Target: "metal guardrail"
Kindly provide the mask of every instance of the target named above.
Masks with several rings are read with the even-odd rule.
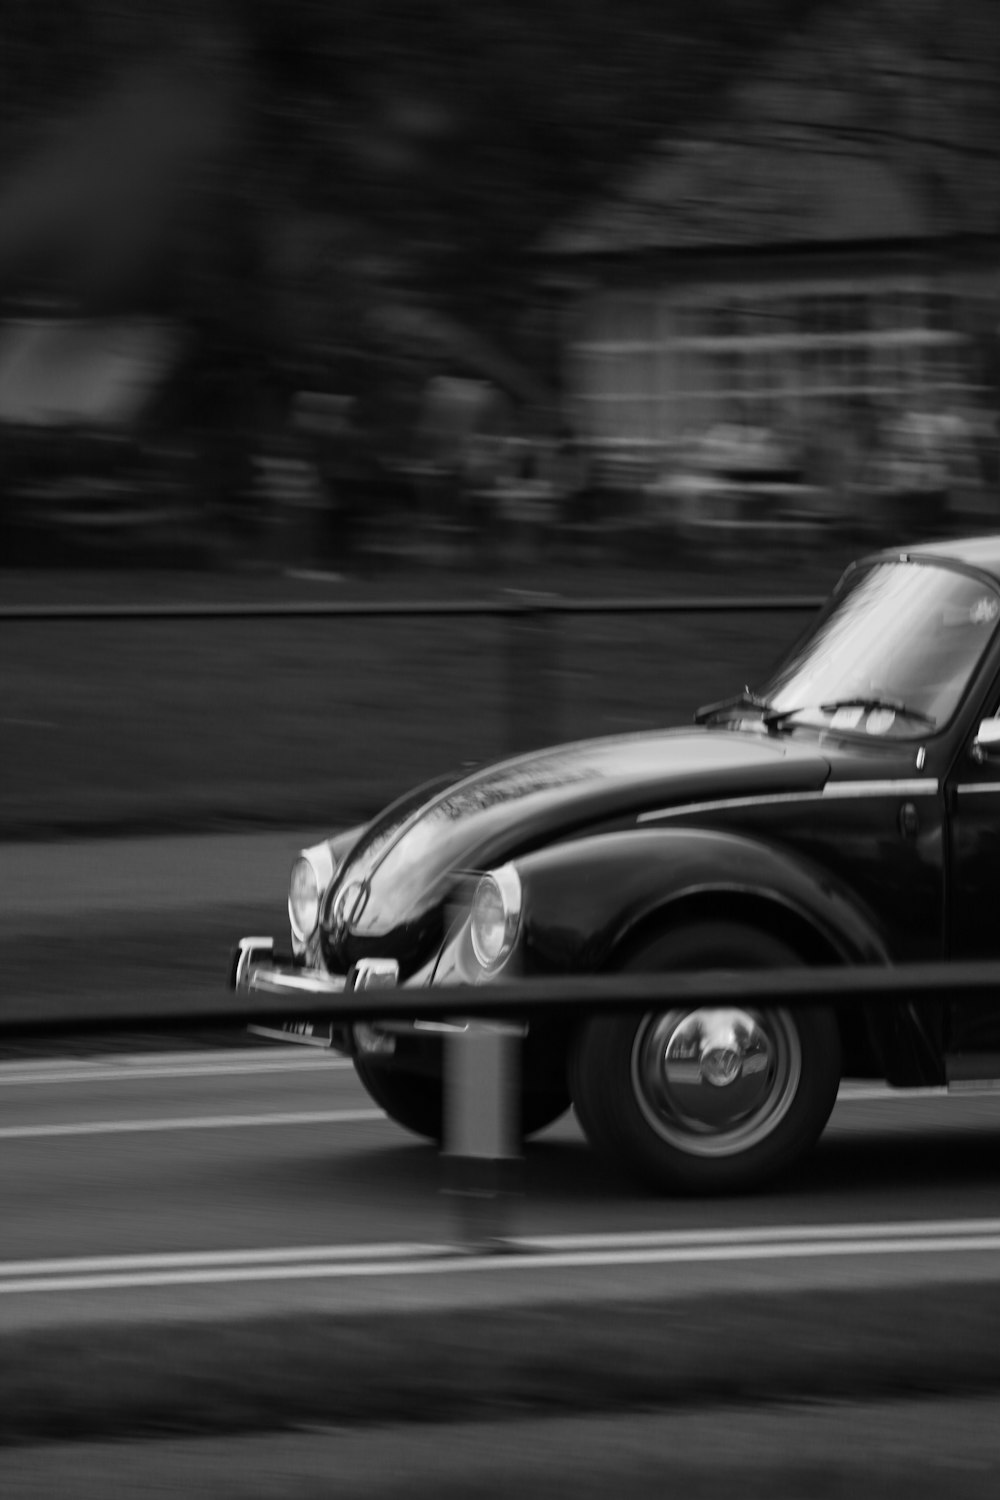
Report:
[[[636,974],[528,979],[469,986],[382,987],[317,996],[304,993],[283,997],[252,991],[228,992],[221,983],[219,997],[209,1006],[195,1005],[181,993],[151,1006],[140,997],[120,996],[108,1000],[103,1008],[81,1016],[71,995],[5,995],[0,1002],[0,1037],[106,1036],[123,1029],[134,1033],[218,1029],[220,1025],[305,1020],[348,1022],[377,1019],[453,1019],[514,1020],[566,1012],[582,1015],[617,1009],[638,1011],[670,1005],[727,1005],[738,995],[741,1003],[758,1006],[896,1003],[919,1000],[996,999],[1000,993],[1000,961],[949,962],[945,961],[884,966],[851,966],[662,974]]]
[[[824,601],[818,596],[788,596],[772,599],[749,596],[704,596],[687,599],[637,598],[570,598],[563,596],[527,593],[516,598],[490,600],[320,601],[201,603],[0,605],[0,622],[63,622],[258,620],[262,619],[399,617],[426,618],[453,617],[509,617],[599,614],[803,613],[817,610]]]

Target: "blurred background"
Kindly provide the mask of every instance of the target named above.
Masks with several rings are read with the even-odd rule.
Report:
[[[764,577],[879,543],[997,525],[1000,367],[1000,37],[993,0],[573,0],[393,3],[381,0],[4,0],[0,69],[0,568],[198,569],[217,574],[295,570],[395,580],[489,575],[546,588],[582,565],[589,588],[608,566],[665,578],[692,569]]]
[[[761,681],[850,557],[876,546],[1000,528],[1000,44],[996,0],[0,0],[0,971],[11,996],[78,1004],[81,1017],[114,1007],[215,1003],[240,933],[286,933],[287,872],[298,848],[356,822],[422,779],[547,741],[689,721],[694,707]],[[337,1139],[288,1113],[351,1098],[287,1076],[132,1084],[69,1096],[58,1075],[5,1098],[4,1256],[53,1267],[69,1256],[335,1239],[436,1244],[450,1206],[433,1155],[382,1145],[375,1122],[350,1121]],[[971,1114],[956,1115],[949,1149],[919,1122],[834,1147],[806,1218],[906,1216],[993,1211],[997,1138],[970,1148]],[[968,1471],[997,1422],[941,1407],[940,1431],[921,1409],[903,1431],[848,1407],[852,1474],[884,1451],[874,1482],[930,1495],[945,1460]],[[682,1409],[700,1473],[722,1453],[718,1494],[784,1492],[752,1465],[817,1443],[815,1425],[769,1436],[758,1407],[743,1425]],[[533,1181],[545,1229],[661,1224],[659,1206],[631,1208],[621,1185],[556,1148]],[[551,1493],[613,1493],[635,1456],[592,1419],[556,1442]],[[58,1325],[43,1324],[61,1382],[119,1368],[104,1338]],[[113,1493],[94,1442],[59,1483],[35,1453],[36,1494]],[[245,1361],[294,1394],[317,1367],[270,1347]],[[203,1420],[229,1421],[196,1353],[180,1384]],[[241,1128],[275,1114],[283,1128],[182,1136],[172,1127],[226,1108]],[[414,1459],[412,1431],[396,1467],[381,1430],[364,1448],[394,1496]],[[798,1464],[800,1493],[834,1493],[833,1440]],[[52,1405],[24,1353],[8,1362],[33,1413]],[[463,1446],[428,1425],[435,1463],[463,1463]],[[954,1337],[990,1302],[964,1288]],[[754,1346],[765,1353],[776,1328],[807,1326],[785,1306]],[[29,1068],[67,1044],[28,1039]],[[420,1493],[475,1493],[465,1474]],[[122,1031],[111,1045],[128,1056],[151,1043]],[[143,1453],[140,1485],[145,1494],[162,1468]],[[886,1164],[898,1169],[904,1196],[885,1196]],[[504,1456],[534,1449],[503,1427]],[[387,1367],[406,1341],[390,1326]],[[140,1348],[164,1351],[139,1321]]]

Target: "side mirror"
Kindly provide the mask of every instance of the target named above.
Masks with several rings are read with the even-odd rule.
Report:
[[[971,747],[972,758],[979,764],[984,764],[991,756],[1000,752],[1000,718],[988,718],[981,722]]]

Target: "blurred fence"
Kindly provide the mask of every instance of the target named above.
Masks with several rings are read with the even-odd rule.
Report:
[[[761,678],[820,601],[814,598],[573,599],[513,593],[505,600],[459,602],[9,606],[0,610],[0,733],[5,771],[0,787],[0,838],[295,823],[324,824],[369,815],[401,791],[438,773],[553,741],[688,722],[695,707]]]

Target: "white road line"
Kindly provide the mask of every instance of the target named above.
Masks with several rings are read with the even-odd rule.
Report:
[[[590,1253],[697,1251],[771,1245],[785,1249],[804,1244],[883,1242],[890,1245],[902,1239],[917,1242],[946,1240],[954,1244],[1000,1237],[1000,1219],[957,1220],[779,1226],[530,1237],[516,1236],[507,1241],[512,1251],[538,1256]],[[19,1277],[82,1275],[134,1274],[146,1271],[180,1271],[336,1262],[360,1263],[449,1257],[455,1253],[453,1246],[418,1242],[375,1242],[343,1245],[332,1244],[216,1250],[177,1251],[0,1262],[0,1282]]]
[[[351,1059],[339,1055],[291,1045],[268,1050],[230,1049],[203,1053],[131,1054],[90,1059],[28,1060],[0,1063],[0,1087],[123,1082],[177,1078],[185,1079],[351,1069]],[[875,1081],[844,1080],[838,1094],[838,1102],[879,1101],[949,1097],[947,1088],[941,1087],[898,1089]]]
[[[1000,1234],[938,1237],[910,1241],[900,1238],[737,1245],[712,1245],[636,1250],[606,1250],[583,1252],[469,1255],[453,1251],[437,1257],[379,1260],[247,1265],[113,1273],[46,1276],[26,1275],[0,1280],[0,1296],[39,1293],[133,1290],[173,1286],[214,1286],[246,1283],[453,1274],[457,1272],[497,1272],[544,1271],[590,1268],[853,1258],[911,1254],[952,1254],[1000,1250]]]
[[[224,1065],[230,1062],[278,1063],[301,1060],[305,1065],[315,1058],[315,1051],[295,1044],[231,1046],[220,1048],[186,1048],[174,1051],[161,1050],[128,1052],[114,1051],[103,1053],[53,1055],[12,1059],[0,1064],[0,1075],[7,1071],[16,1072],[46,1071],[53,1068],[88,1069],[95,1066],[123,1067],[145,1067],[151,1065],[181,1066],[199,1062],[209,1066]]]
[[[388,1242],[360,1245],[328,1245],[217,1251],[170,1252],[132,1255],[65,1258],[31,1261],[0,1262],[0,1281],[22,1276],[134,1273],[142,1271],[212,1268],[234,1266],[306,1263],[314,1262],[416,1259],[446,1253],[441,1245],[400,1242]]]
[[[342,1125],[386,1120],[385,1112],[365,1107],[332,1110],[156,1117],[141,1119],[77,1121],[0,1126],[0,1141],[208,1130],[257,1128],[322,1124]],[[138,1068],[127,1072],[115,1070],[63,1076],[46,1074],[0,1078],[0,1083],[39,1083],[115,1081],[163,1077],[193,1078],[203,1070],[147,1071]],[[840,1101],[844,1103],[919,1097],[948,1097],[946,1089],[900,1091],[863,1085],[858,1091],[841,1092]],[[271,1063],[263,1071],[281,1071]],[[342,1059],[342,1066],[351,1067],[350,1060]],[[246,1072],[258,1072],[257,1068],[246,1068]],[[309,1064],[296,1064],[293,1071]],[[208,1076],[219,1076],[206,1070]],[[226,1072],[241,1070],[225,1068]]]
[[[0,1140],[127,1134],[323,1124],[348,1124],[387,1120],[387,1116],[378,1109],[359,1108],[327,1111],[282,1112],[253,1114],[72,1122],[0,1127]]]
[[[99,1082],[131,1082],[135,1080],[254,1075],[275,1073],[317,1071],[321,1069],[347,1069],[353,1067],[350,1059],[318,1052],[314,1049],[289,1049],[275,1057],[265,1054],[257,1058],[240,1053],[219,1055],[210,1059],[175,1057],[158,1061],[146,1057],[138,1058],[130,1057],[111,1062],[105,1056],[96,1061],[54,1065],[50,1062],[24,1062],[0,1064],[0,1087],[35,1085],[80,1084]]]
[[[946,1086],[931,1086],[907,1088],[894,1087],[874,1081],[860,1080],[846,1080],[841,1083],[838,1093],[838,1103],[853,1102],[940,1098],[952,1097]]]
[[[754,1227],[746,1226],[713,1230],[651,1231],[573,1235],[519,1237],[516,1242],[519,1248],[541,1251],[569,1251],[601,1249],[675,1248],[696,1245],[714,1245],[871,1239],[915,1239],[966,1236],[1000,1235],[1000,1219],[972,1220],[893,1221],[881,1223],[832,1224]],[[0,1275],[5,1268],[0,1263]]]

